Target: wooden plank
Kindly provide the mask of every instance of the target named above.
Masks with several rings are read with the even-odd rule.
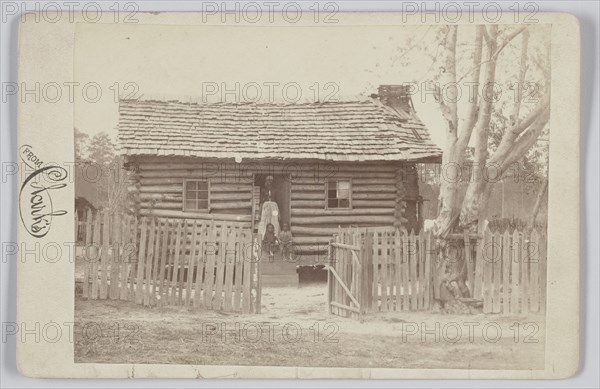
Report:
[[[164,295],[165,297],[161,305],[164,306],[171,304],[172,294],[172,285],[171,281],[173,277],[173,273],[175,250],[175,246],[177,238],[177,226],[178,220],[167,219],[168,221],[168,228],[169,232],[167,248],[167,255],[164,284]]]
[[[471,297],[475,296],[474,295],[474,271],[475,267],[474,261],[472,257],[472,247],[470,238],[468,230],[465,229],[463,232],[463,238],[465,255],[465,259],[467,267],[467,281]]]
[[[177,281],[177,288],[178,292],[176,302],[177,305],[183,305],[184,287],[184,282],[185,268],[188,263],[186,256],[186,251],[189,246],[188,243],[188,231],[191,231],[191,225],[184,218],[183,223],[183,234],[181,238],[180,254],[179,261]]]
[[[112,241],[110,245],[112,253],[110,261],[110,282],[109,297],[114,300],[119,298],[119,276],[121,269],[120,249],[122,248],[122,243],[120,235],[120,220],[119,215],[115,212],[112,216],[112,231],[110,231],[112,236]]]
[[[327,266],[333,266],[332,260],[334,251],[335,249],[332,244],[334,242],[334,238],[332,238],[329,245],[327,247],[327,257],[325,265],[327,270],[327,314],[333,314],[331,307],[331,302],[333,298],[333,277]]]
[[[214,280],[214,274],[216,255],[216,228],[214,223],[209,224],[208,238],[205,247],[205,256],[207,260],[205,267],[205,277],[203,289],[204,294],[203,298],[204,308],[209,309],[213,308],[212,307]]]
[[[245,253],[250,253],[251,247],[251,239],[249,242],[246,234],[242,233],[236,233],[236,252],[234,266],[234,278],[233,282],[234,286],[233,299],[233,311],[240,311],[241,307],[242,289],[243,264]]]
[[[492,264],[493,258],[493,238],[490,230],[486,229],[484,232],[483,257],[482,255],[483,263],[483,282],[482,286],[483,300],[483,313],[492,313],[493,306],[492,295],[493,268]]]
[[[347,286],[349,291],[352,286],[351,283],[352,282],[351,273],[351,257],[350,250],[343,250],[344,254],[344,259],[342,263],[342,270],[339,274],[343,281]],[[348,231],[345,231],[343,237],[345,244],[348,244],[350,236]],[[350,303],[350,299],[348,295],[343,295],[344,299],[343,298],[344,304],[349,305]],[[345,316],[347,317],[351,316],[351,312],[345,311]]]
[[[360,250],[352,250],[353,261],[354,287],[354,293],[359,303],[359,316],[362,315],[363,294],[362,287],[363,272],[362,265],[360,261]],[[352,239],[352,243],[360,247],[360,233],[355,232]]]
[[[329,314],[333,314],[331,302],[333,301],[333,277],[329,268],[333,265],[331,262],[333,246],[329,245],[328,257],[328,261],[326,266],[327,270],[327,313]]]
[[[333,261],[331,265],[333,269],[337,269],[341,260],[340,258],[340,254],[343,250],[332,247],[333,253]],[[336,279],[330,274],[332,281],[332,301],[337,302],[339,294],[338,293],[339,286]],[[338,243],[342,243],[341,238],[341,229],[338,225],[337,233],[334,236],[334,242]],[[341,311],[337,308],[332,306],[331,309],[333,315],[339,315]]]
[[[539,312],[540,308],[540,279],[539,281],[540,273],[539,269],[540,245],[539,233],[534,229],[530,235],[527,251],[527,255],[530,272],[530,284],[529,293],[530,311],[535,312]]]
[[[400,231],[396,230],[394,234],[394,268],[395,268],[393,284],[394,292],[394,296],[395,306],[393,310],[400,311],[402,306],[402,296],[401,292],[402,280],[402,241],[400,235]]]
[[[343,250],[339,250],[338,262],[336,265],[336,271],[338,275],[342,274],[343,276],[345,270],[346,258],[346,250],[341,249]],[[347,296],[343,292],[342,287],[338,280],[338,295],[336,301],[342,304],[346,304]],[[340,230],[339,240],[343,245],[346,241],[346,236],[344,230]],[[339,310],[339,316],[346,316],[347,312],[343,310]]]
[[[387,233],[383,231],[380,236],[381,242],[379,246],[380,252],[381,253],[379,257],[380,261],[381,271],[381,300],[380,311],[388,311],[388,272],[387,249],[388,251]]]
[[[416,276],[413,283],[416,303],[414,309],[418,310],[422,310],[421,291],[422,287],[421,280],[421,269],[422,265],[421,252],[422,254],[421,245],[421,239],[420,234],[415,233],[415,245],[413,249],[414,253],[413,257],[415,261],[415,272]]]
[[[169,305],[176,305],[177,301],[177,285],[179,270],[180,256],[180,252],[182,236],[182,223],[179,219],[176,222],[176,241],[174,250],[173,255],[173,264],[171,272],[170,288]]]
[[[379,292],[380,284],[380,265],[379,250],[380,244],[379,237],[377,232],[371,232],[372,236],[372,245],[373,273],[373,292],[372,296],[373,298],[372,303],[372,307],[374,311],[379,311],[380,309],[379,301],[380,297],[380,290]]]
[[[258,261],[251,261],[250,266],[250,292],[249,296],[250,306],[250,313],[256,313],[256,299],[254,294],[256,290],[255,278],[257,267],[257,265]]]
[[[345,256],[346,254],[345,250],[341,249],[337,251],[337,261],[335,265],[335,270],[338,274],[343,273],[344,269],[344,265],[346,258]],[[336,284],[337,288],[336,293],[336,297],[335,301],[341,304],[344,304],[346,297],[343,292],[343,288],[336,278]],[[338,236],[338,242],[344,244],[345,240],[345,236],[344,231],[340,228]],[[338,309],[336,313],[340,316],[346,316],[346,311]]]
[[[262,313],[261,312],[262,306],[262,275],[261,270],[262,262],[258,260],[255,261],[257,270],[256,269],[257,275],[256,308],[255,312],[258,314]],[[251,234],[247,234],[247,235],[250,239],[248,242],[249,243],[251,242]]]
[[[547,231],[543,231],[545,232],[539,237],[540,259],[540,310],[542,313],[546,313],[547,295],[547,237]]]
[[[102,243],[101,269],[100,290],[100,299],[106,299],[108,296],[108,266],[110,259],[109,249],[110,231],[109,225],[110,221],[110,215],[106,210],[103,214]]]
[[[335,261],[333,265],[334,270],[341,271],[341,264],[344,260],[343,255],[344,251],[341,249],[335,249]],[[335,302],[342,303],[341,287],[338,281],[332,275],[334,282],[334,288],[335,288],[333,301]],[[341,227],[338,226],[338,232],[336,235],[336,242],[343,244],[343,233]],[[334,307],[333,311],[335,315],[341,316],[343,313],[343,311],[336,307]]]
[[[359,314],[361,313],[360,309],[350,306],[342,304],[335,302],[331,302],[330,305],[340,309],[350,311]]]
[[[353,289],[354,287],[353,270],[353,258],[351,250],[345,249],[344,252],[345,259],[344,262],[344,272],[342,276],[345,282],[354,297]],[[349,245],[352,245],[352,235],[351,230],[347,229],[344,235],[344,242]],[[345,296],[345,302],[350,306],[350,300],[348,296]],[[350,318],[353,314],[352,312],[346,311],[346,316]]]
[[[330,264],[335,270],[338,266],[339,258],[341,250],[331,246],[332,254],[332,261]],[[332,291],[332,301],[337,302],[338,300],[338,291],[339,285],[337,285],[337,280],[332,276],[334,275],[329,274],[329,277],[331,277]],[[333,240],[336,243],[342,243],[340,239],[341,233],[341,229],[338,225],[337,231],[334,235]],[[331,313],[335,315],[339,315],[340,311],[338,307],[330,306]]]
[[[152,264],[152,277],[151,288],[149,289],[150,295],[150,305],[157,305],[157,294],[159,287],[159,268],[160,264],[161,234],[161,220],[157,218],[155,225],[155,244],[153,253]]]
[[[357,297],[358,295],[357,288],[358,284],[357,277],[357,266],[354,252],[355,253],[358,250],[347,250],[347,279],[350,284],[350,289],[353,296],[357,299],[358,303],[358,308],[360,308],[360,302]],[[354,245],[354,231],[348,231],[347,237],[347,241],[349,245]],[[354,317],[356,313],[349,314]]]
[[[77,242],[79,241],[79,237],[80,225],[79,216],[77,210],[75,210],[74,218],[75,228],[75,242]]]
[[[218,250],[216,269],[215,291],[215,295],[213,299],[213,309],[220,310],[222,309],[223,296],[224,276],[225,264],[226,258],[225,258],[227,234],[226,228],[222,226],[219,232],[218,242],[219,242],[217,250]]]
[[[493,272],[493,276],[492,311],[494,313],[501,313],[502,309],[501,295],[502,285],[502,236],[499,232],[493,233],[493,247],[494,255],[492,264]]]
[[[510,314],[511,310],[510,297],[510,280],[511,262],[512,258],[511,253],[511,236],[507,229],[502,238],[502,283],[502,313],[506,315]]]
[[[196,268],[196,277],[194,290],[193,306],[198,307],[202,304],[203,291],[202,293],[203,285],[203,280],[205,268],[206,260],[205,254],[205,250],[207,239],[207,226],[203,224],[200,224],[197,245],[198,255],[197,253]]]
[[[519,305],[519,301],[520,297],[519,292],[520,287],[519,286],[520,279],[519,278],[520,255],[520,251],[518,247],[519,241],[519,235],[516,229],[512,235],[511,254],[511,314],[515,315],[516,314],[520,313]]]
[[[408,235],[404,234],[402,237],[402,277],[402,311],[410,311],[410,293],[409,295],[410,287],[410,260],[409,256],[410,246],[410,241]]]
[[[410,246],[409,256],[410,260],[410,294],[411,296],[410,309],[414,311],[418,309],[418,282],[417,265],[418,261],[417,242],[417,237],[413,231],[411,231],[409,236]]]
[[[337,248],[351,250],[360,250],[360,247],[354,244],[348,244],[336,242],[331,243],[332,246]]]
[[[483,239],[478,239],[477,241],[475,265],[474,288],[473,298],[478,299],[483,299],[482,291],[483,277],[485,262],[485,247]]]
[[[149,233],[147,250],[145,258],[144,290],[143,305],[148,307],[150,304],[150,300],[152,289],[152,274],[153,262],[155,255],[155,241],[156,223],[156,219],[152,217],[149,227]]]
[[[131,242],[133,250],[130,256],[130,260],[128,272],[129,285],[128,300],[135,301],[136,280],[139,249],[138,239],[139,221],[138,217],[133,217],[132,227],[131,234]]]
[[[224,311],[233,311],[233,306],[232,302],[233,294],[234,271],[236,260],[236,236],[233,231],[229,231],[227,235],[224,257],[225,271],[224,300]]]
[[[89,260],[92,261],[91,272],[92,279],[91,290],[90,294],[92,299],[97,299],[99,295],[98,275],[98,271],[100,266],[101,256],[101,221],[102,217],[100,212],[96,212],[94,221],[93,242],[93,251],[94,255],[88,254]]]
[[[419,251],[417,256],[419,260],[418,267],[418,278],[419,282],[418,293],[418,309],[420,310],[424,309],[425,282],[425,256],[426,252],[425,245],[425,235],[422,229],[419,233]]]
[[[432,247],[434,247],[434,237],[432,232],[426,233],[425,242],[425,266],[424,301],[424,309],[429,309],[431,306],[433,298],[432,294],[431,281],[432,257]]]
[[[160,262],[158,276],[158,294],[159,298],[158,305],[165,305],[165,303],[167,296],[165,285],[165,273],[167,269],[168,259],[168,249],[170,230],[169,219],[164,219],[162,225],[162,240],[160,256]]]
[[[93,242],[92,229],[92,212],[88,211],[86,216],[85,225],[85,243],[83,259],[84,271],[83,286],[82,295],[84,299],[89,299],[90,278],[91,268],[92,267],[89,254],[88,253],[91,248]]]
[[[197,221],[194,220],[192,237],[190,245],[190,254],[187,269],[186,289],[185,304],[187,306],[191,305],[192,297],[192,289],[193,285],[194,275],[196,271],[196,264],[198,259],[200,255],[196,253],[197,249],[198,233],[199,233]],[[200,291],[196,291],[197,294]]]
[[[120,246],[121,253],[119,262],[120,266],[119,280],[120,278],[119,289],[119,293],[118,298],[121,300],[127,300],[128,284],[128,274],[129,262],[130,244],[131,234],[130,225],[131,217],[124,213],[120,219]]]
[[[358,307],[360,306],[359,302],[358,302],[340,276],[336,271],[335,269],[331,269],[331,273],[337,280],[339,284],[342,288],[346,295],[350,300],[353,303]]]
[[[371,302],[370,290],[372,290],[370,283],[371,283],[370,272],[371,266],[369,262],[370,258],[369,251],[369,243],[366,234],[359,232],[356,235],[356,243],[362,248],[358,252],[359,260],[361,264],[359,278],[360,276],[360,282],[359,299],[361,315],[367,313],[369,310],[369,305]]]
[[[147,237],[147,219],[142,217],[140,224],[141,231],[140,236],[138,255],[137,268],[137,275],[135,295],[135,301],[138,305],[143,303],[143,294],[144,272],[144,268],[146,255]]]
[[[254,260],[262,260],[258,258],[254,259],[254,255],[250,260],[244,261],[243,266],[243,290],[242,313],[250,313],[251,309],[251,262]],[[258,252],[259,256],[261,251],[259,247]]]
[[[529,311],[529,305],[528,301],[529,295],[529,263],[527,255],[527,248],[525,230],[520,235],[520,243],[519,247],[521,260],[521,264],[520,268],[521,274],[520,273],[521,282],[520,284],[521,288],[520,292],[521,298],[521,313],[526,315]]]

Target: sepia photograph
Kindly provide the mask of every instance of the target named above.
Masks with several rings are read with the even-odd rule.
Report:
[[[79,23],[74,30],[73,80],[84,88],[73,103],[75,164],[74,233],[76,252],[74,271],[74,362],[78,364],[151,364],[428,369],[539,370],[545,368],[547,285],[550,121],[551,92],[551,24],[474,24],[259,26],[233,26]]]

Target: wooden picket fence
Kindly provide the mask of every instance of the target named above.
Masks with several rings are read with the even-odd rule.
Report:
[[[426,310],[431,308],[435,298],[439,298],[442,287],[438,269],[447,261],[456,259],[443,249],[432,233],[408,233],[392,228],[373,228],[369,229],[340,229],[330,242],[328,274],[328,302],[329,312],[336,315],[358,317],[370,312],[383,311],[407,311]],[[543,311],[545,306],[546,286],[546,248],[545,236],[537,232],[492,233],[488,228],[481,239],[473,239],[465,233],[463,240],[456,242],[455,249],[464,250],[467,276],[466,284],[471,294],[470,303],[481,303],[484,313],[496,313],[508,315]]]
[[[546,235],[534,230],[530,232],[517,230],[513,232],[493,233],[487,228],[482,238],[477,241],[475,249],[467,250],[467,264],[475,264],[468,269],[468,283],[473,286],[472,297],[483,300],[483,313],[494,313],[507,315],[524,314],[531,312],[545,312],[547,279],[547,244]],[[473,253],[477,253],[474,261]]]
[[[74,219],[75,233],[75,242],[80,243],[81,243],[85,242],[86,222],[86,216],[82,215],[79,215],[77,211],[75,211]],[[86,215],[92,211],[87,210]]]
[[[256,259],[260,249],[255,246],[251,230],[240,228],[237,224],[228,222],[157,218],[137,218],[127,215],[100,213],[93,214],[89,212],[85,221],[84,271],[83,298],[98,299],[128,300],[146,306],[184,305],[216,310],[260,313],[260,262]]]
[[[376,228],[363,230],[355,229],[340,230],[330,245],[330,259],[328,283],[328,301],[331,313],[342,316],[360,316],[366,313],[376,311],[410,311],[430,308],[431,299],[431,251],[426,248],[432,246],[433,237],[422,233],[406,235],[393,228]]]

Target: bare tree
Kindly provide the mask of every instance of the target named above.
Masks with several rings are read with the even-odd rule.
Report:
[[[127,186],[129,172],[123,168],[123,164],[122,157],[116,154],[116,146],[107,134],[103,132],[94,136],[90,141],[88,147],[88,162],[94,164],[100,172],[101,176],[99,180],[95,183],[102,202],[111,212],[120,212],[124,210],[126,206]]]
[[[483,216],[493,185],[505,175],[511,165],[521,159],[534,144],[548,123],[550,111],[550,94],[546,87],[539,89],[546,91],[535,107],[523,116],[521,104],[528,65],[528,49],[530,34],[527,27],[513,28],[500,33],[497,25],[481,26],[476,27],[472,45],[473,49],[471,66],[464,76],[457,78],[457,42],[459,27],[447,25],[443,45],[445,63],[441,79],[444,89],[437,87],[436,99],[447,123],[445,148],[443,154],[444,171],[450,167],[463,170],[469,144],[473,146],[473,161],[469,170],[471,175],[464,198],[459,202],[459,186],[457,181],[442,178],[440,190],[440,210],[436,223],[436,234],[447,241],[460,238],[466,230],[470,233],[483,232]],[[490,155],[488,143],[491,131],[490,123],[496,100],[495,90],[497,62],[503,49],[520,35],[520,57],[515,67],[517,73],[517,88],[508,126],[504,130],[497,148]],[[468,290],[465,285],[466,273],[464,258],[454,261],[446,261],[439,270],[443,284],[455,298],[466,297]],[[466,85],[477,85],[482,92],[480,100],[475,92],[469,101],[463,120],[459,122],[458,101],[460,82]]]

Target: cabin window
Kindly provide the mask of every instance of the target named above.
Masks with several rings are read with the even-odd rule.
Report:
[[[209,212],[209,182],[206,180],[184,180],[184,211],[188,211]]]
[[[326,208],[334,209],[347,208],[345,209],[351,208],[351,180],[332,180],[327,182],[326,189]]]

